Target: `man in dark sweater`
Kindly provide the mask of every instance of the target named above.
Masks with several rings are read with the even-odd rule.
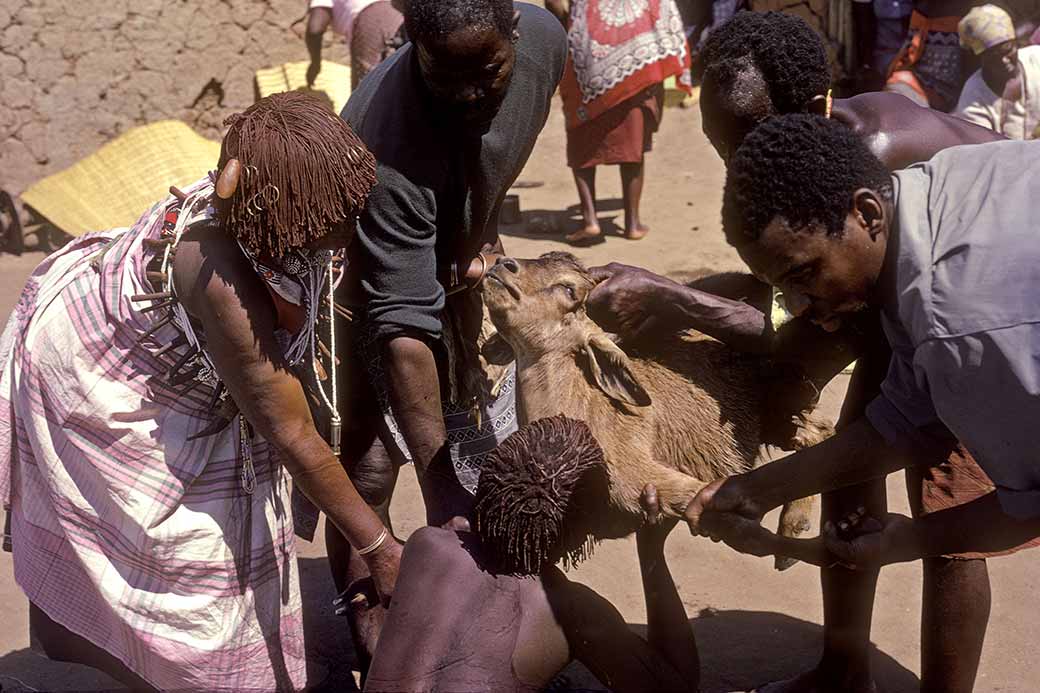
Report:
[[[481,458],[516,427],[511,371],[506,371],[493,387],[481,366],[476,349],[484,311],[474,288],[497,257],[499,209],[506,193],[522,169],[545,122],[566,60],[566,36],[558,21],[540,7],[503,0],[410,0],[405,7],[405,26],[412,41],[380,65],[358,86],[342,114],[377,158],[377,183],[369,198],[349,260],[358,280],[345,283],[339,300],[364,304],[359,347],[353,358],[363,360],[383,413],[380,438],[390,458],[344,459],[369,503],[385,506],[394,485],[398,463],[414,461],[431,525],[468,512],[469,496],[462,487],[474,488]],[[334,571],[346,563],[331,553]],[[341,589],[351,581],[339,574],[336,581]]]

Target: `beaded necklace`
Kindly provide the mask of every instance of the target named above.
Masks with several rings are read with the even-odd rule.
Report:
[[[171,271],[176,248],[185,231],[195,223],[215,218],[215,212],[210,203],[214,190],[211,180],[193,188],[189,194],[170,188],[179,202],[167,208],[159,240],[148,241],[147,245],[159,251],[148,277],[159,290],[155,293],[136,295],[131,300],[153,302],[141,312],[162,310],[166,313],[141,339],[148,337],[160,326],[168,324],[177,329],[178,336],[155,352],[158,357],[176,347],[187,346],[186,351],[167,374],[166,383],[173,387],[187,385],[186,391],[198,385],[205,385],[214,389],[209,410],[216,415],[215,420],[190,438],[195,439],[220,432],[237,416],[239,427],[239,451],[242,461],[241,486],[248,495],[256,490],[256,478],[252,453],[253,429],[229,395],[206,350],[204,341],[177,296]],[[337,406],[337,380],[334,290],[343,275],[338,259],[329,250],[294,249],[278,260],[277,266],[259,261],[238,244],[260,278],[281,298],[304,309],[306,317],[303,327],[292,337],[280,329],[279,335],[289,366],[297,366],[309,356],[314,386],[329,417],[329,443],[334,454],[339,455],[342,423]],[[328,346],[322,345],[317,336],[319,317],[328,324]],[[327,379],[319,372],[319,345],[328,356]],[[322,382],[325,378],[330,382],[328,394]]]

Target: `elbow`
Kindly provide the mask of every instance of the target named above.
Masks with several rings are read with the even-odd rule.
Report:
[[[296,476],[301,473],[313,471],[312,467],[332,457],[332,451],[316,429],[312,421],[295,420],[280,423],[273,427],[268,441],[279,451],[282,463],[291,475]]]
[[[425,338],[411,334],[398,334],[387,337],[383,342],[381,348],[381,354],[384,360],[386,369],[395,372],[406,372],[411,373],[432,359],[432,350]]]

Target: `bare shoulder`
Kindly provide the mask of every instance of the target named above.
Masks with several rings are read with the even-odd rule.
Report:
[[[423,527],[413,532],[405,544],[401,567],[401,581],[406,578],[410,581],[415,574],[424,585],[428,583],[426,575],[435,574],[441,577],[436,583],[454,594],[464,585],[471,590],[486,582],[493,582],[496,576],[484,568],[480,559],[481,550],[476,535],[468,532],[458,532],[437,527]]]
[[[214,299],[216,294],[228,293],[228,297],[237,296],[242,300],[253,295],[264,297],[255,289],[262,288],[259,280],[235,241],[221,232],[217,224],[200,224],[188,230],[177,245],[171,268],[173,284],[179,300],[191,314],[197,316],[201,301]]]
[[[958,145],[983,143],[1003,139],[1001,135],[951,115],[918,105],[902,95],[875,91],[839,101],[835,106],[834,117],[851,126],[880,160],[891,170],[898,170],[918,162],[925,161],[944,149]]]
[[[446,558],[450,559],[469,555],[464,546],[462,535],[455,531],[436,527],[428,526],[417,529],[409,538],[405,545],[405,555],[427,560],[432,559],[440,560]]]
[[[903,95],[886,92],[867,92],[836,102],[834,111],[837,118],[847,123],[861,136],[870,136],[887,130],[897,123],[904,123],[928,117],[934,111],[919,106]]]

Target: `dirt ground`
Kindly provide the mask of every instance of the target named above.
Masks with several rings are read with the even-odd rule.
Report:
[[[801,565],[781,574],[773,571],[771,560],[741,556],[702,539],[694,539],[681,527],[674,532],[667,548],[670,564],[700,646],[704,692],[743,690],[812,667],[820,649],[822,612],[817,570]],[[616,168],[599,172],[600,221],[608,237],[600,246],[572,251],[588,264],[620,261],[664,272],[702,267],[737,269],[740,261],[724,243],[718,221],[724,169],[701,135],[697,110],[669,109],[649,160],[643,211],[652,233],[643,241],[629,242],[615,234],[621,222],[620,189]],[[992,617],[977,686],[979,692],[1035,690],[1035,644],[1040,638],[1034,603],[1040,569],[1035,554],[1027,553],[990,561],[993,590]],[[519,188],[524,223],[502,228],[507,251],[518,257],[530,257],[549,250],[569,249],[558,237],[537,229],[571,230],[576,222],[576,196],[569,170],[565,168],[563,120],[556,107],[520,182],[539,186]],[[921,571],[917,564],[886,568],[880,580],[873,629],[875,671],[882,690],[892,693],[918,689]],[[98,690],[119,687],[105,676],[81,667],[50,662],[29,650],[26,601],[12,579],[9,554],[0,554],[0,592],[4,625],[0,630],[0,682],[5,690]],[[331,615],[328,603],[332,593],[321,543],[301,544],[301,562],[315,682],[326,680],[325,690],[342,690],[352,685],[345,624]],[[612,600],[635,630],[644,629],[645,613],[632,540],[603,542],[593,558],[572,573],[574,577]],[[0,255],[0,315],[7,316],[25,277],[42,256],[33,253],[19,258]],[[402,539],[420,524],[421,501],[413,474],[405,471],[391,509]],[[900,475],[889,478],[890,505],[895,511],[906,512],[905,488]],[[604,689],[579,667],[571,667],[567,673],[575,689]],[[835,415],[846,383],[842,377],[824,393],[828,413]]]

